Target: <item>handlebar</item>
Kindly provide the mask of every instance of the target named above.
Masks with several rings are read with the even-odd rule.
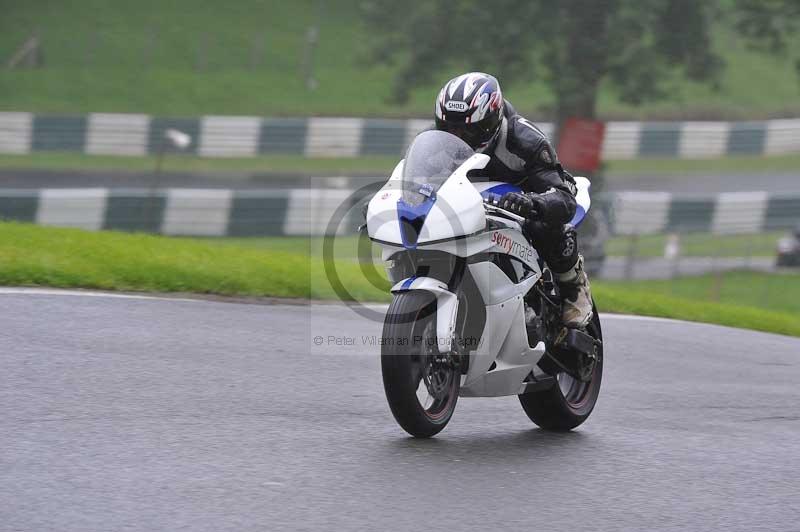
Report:
[[[484,198],[484,206],[486,211],[492,213],[497,214],[503,217],[516,221],[520,223],[524,223],[528,220],[524,217],[501,208],[497,206],[497,201],[490,198]]]

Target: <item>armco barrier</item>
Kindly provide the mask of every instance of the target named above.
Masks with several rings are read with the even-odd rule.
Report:
[[[369,155],[400,155],[415,135],[433,124],[428,120],[311,117],[307,118],[267,118],[248,116],[206,116],[198,118],[166,118],[137,114],[92,113],[86,116],[65,116],[35,115],[23,112],[0,112],[0,153],[21,154],[43,151],[72,151],[101,155],[151,155],[161,149],[166,128],[175,128],[192,136],[193,142],[185,151],[205,157],[251,157],[268,154],[293,154],[311,157],[353,157]],[[604,159],[671,158],[709,158],[741,154],[774,155],[800,152],[800,118],[753,122],[608,122],[602,154]],[[542,130],[550,136],[554,130],[551,123],[539,123]]]
[[[90,230],[115,230],[189,236],[299,236],[324,234],[335,212],[343,203],[352,202],[350,191],[338,189],[238,190],[214,189],[169,189],[153,192],[146,189],[108,189],[104,188],[74,189],[7,190],[0,189],[0,219],[36,223],[42,225],[80,228]],[[339,232],[353,231],[359,223],[357,209],[344,219]]]
[[[703,232],[718,234],[752,234],[769,230],[790,229],[800,223],[800,196],[769,194],[765,192],[733,192],[704,197],[675,197],[668,193],[656,192],[618,192],[611,197],[612,231],[619,235]]]
[[[144,189],[92,189],[0,190],[0,219],[24,221],[46,225],[76,227],[92,230],[104,229],[160,233],[169,235],[214,236],[323,235],[337,209],[344,204],[351,206],[359,200],[351,198],[349,190],[332,188],[247,190],[201,189],[167,189],[154,192]],[[800,196],[772,195],[763,192],[727,193],[715,196],[683,198],[664,193],[640,192],[623,192],[594,200],[598,208],[606,207],[610,211],[612,233],[619,235],[702,232],[717,234],[750,234],[770,230],[790,229],[800,223]],[[340,232],[352,231],[360,222],[360,209],[354,208],[339,228]]]

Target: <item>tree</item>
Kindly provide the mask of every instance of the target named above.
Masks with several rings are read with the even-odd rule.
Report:
[[[796,34],[800,25],[800,3],[796,0],[736,0],[735,11],[737,18],[736,27],[749,41],[754,48],[771,54],[785,54],[788,49],[788,41],[790,37]],[[800,74],[800,58],[795,63],[798,74]]]
[[[710,25],[717,9],[714,3],[689,0],[496,0],[490,3],[476,0],[420,0],[410,5],[392,0],[371,0],[363,5],[365,23],[373,29],[378,44],[372,53],[375,61],[400,63],[391,96],[395,102],[402,103],[408,99],[410,88],[432,81],[433,75],[454,61],[466,62],[496,72],[504,82],[525,81],[536,75],[546,81],[556,96],[556,121],[560,124],[569,116],[594,118],[599,85],[606,80],[617,89],[622,101],[638,104],[665,96],[664,82],[677,71],[689,79],[713,82],[721,71],[722,61],[711,47]]]

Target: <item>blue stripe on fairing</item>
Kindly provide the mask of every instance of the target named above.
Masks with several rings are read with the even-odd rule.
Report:
[[[582,205],[577,205],[575,214],[570,223],[573,227],[577,227],[583,220],[585,218],[586,212]]]
[[[409,289],[411,285],[417,278],[417,276],[411,276],[404,281],[400,288],[403,290],[405,290]]]
[[[498,198],[507,193],[512,192],[522,192],[521,188],[513,184],[503,183],[489,188],[481,192],[482,197],[490,198],[494,195],[498,196]],[[576,205],[576,212],[570,223],[572,225],[576,227],[583,221],[586,215],[586,211],[582,205]]]
[[[487,199],[492,199],[492,196],[496,196],[501,197],[505,194],[511,192],[521,192],[521,188],[515,185],[507,183],[497,185],[493,186],[481,192],[482,196]]]
[[[397,201],[397,212],[400,225],[400,230],[403,246],[407,249],[416,249],[419,234],[407,234],[407,229],[410,224],[418,224],[420,232],[423,224],[435,201],[435,196],[427,197],[421,204],[415,206],[407,204],[402,198]]]

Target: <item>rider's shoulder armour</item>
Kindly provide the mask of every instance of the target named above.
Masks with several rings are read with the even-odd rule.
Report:
[[[515,114],[506,118],[505,138],[503,143],[498,143],[496,154],[502,160],[506,154],[512,155],[518,160],[517,166],[522,163],[521,170],[531,173],[547,170],[560,170],[560,165],[556,153],[549,140],[542,130],[521,115]]]
[[[541,192],[551,187],[560,188],[573,194],[576,194],[573,177],[562,168],[555,151],[546,135],[534,124],[517,113],[508,101],[505,101],[505,119],[502,124],[498,140],[492,151],[487,153],[493,158],[482,174],[519,184],[526,191]]]

